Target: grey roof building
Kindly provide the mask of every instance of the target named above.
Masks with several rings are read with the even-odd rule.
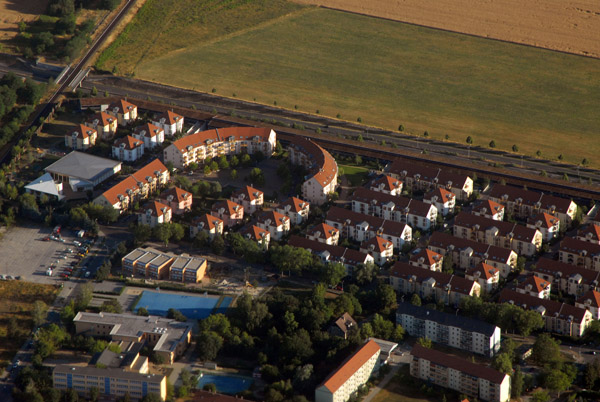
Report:
[[[57,182],[68,183],[73,191],[86,191],[92,189],[121,170],[121,162],[96,156],[81,152],[73,151],[49,166],[45,168],[46,172],[51,174],[53,179]]]

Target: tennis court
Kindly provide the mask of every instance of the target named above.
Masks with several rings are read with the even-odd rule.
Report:
[[[142,307],[146,308],[150,315],[155,315],[166,316],[169,309],[173,308],[179,311],[189,319],[203,319],[207,317],[215,311],[223,314],[232,301],[231,297],[213,296],[206,295],[204,296],[194,296],[169,293],[164,293],[149,291],[144,291],[140,299],[134,309],[135,312]]]

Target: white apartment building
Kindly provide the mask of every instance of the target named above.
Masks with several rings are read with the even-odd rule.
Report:
[[[274,209],[280,213],[289,217],[292,225],[299,225],[308,218],[310,209],[310,203],[302,200],[296,197],[291,197],[284,201],[280,205]]]
[[[127,136],[116,140],[112,146],[112,154],[113,158],[121,161],[128,162],[133,162],[141,158],[144,154],[144,142],[131,136],[127,135]]]
[[[252,214],[257,211],[261,209],[264,203],[264,193],[257,189],[250,186],[245,186],[243,188],[233,192],[230,198],[232,201],[243,206],[246,214]]]
[[[423,201],[434,205],[440,213],[444,216],[454,213],[456,201],[456,197],[454,193],[443,188],[437,188],[424,195]]]
[[[172,136],[183,131],[184,117],[170,110],[167,110],[156,119],[151,122],[156,126],[162,128],[166,136]]]
[[[146,149],[152,149],[160,145],[164,142],[165,138],[165,131],[161,128],[154,125],[150,123],[146,123],[146,124],[136,127],[132,135],[135,138],[143,141]]]

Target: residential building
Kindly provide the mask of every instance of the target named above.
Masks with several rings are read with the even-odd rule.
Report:
[[[97,137],[97,131],[90,127],[80,124],[71,132],[65,135],[65,146],[71,149],[83,151],[88,149],[95,145]]]
[[[261,228],[270,232],[271,238],[278,241],[281,240],[284,235],[288,234],[291,228],[290,222],[290,218],[278,212],[274,211],[263,211],[257,218],[256,225]]]
[[[63,189],[63,183],[55,181],[50,173],[45,173],[45,174],[36,179],[28,184],[24,187],[27,193],[35,195],[37,197],[44,195],[55,199],[60,201],[65,198],[65,193]]]
[[[96,130],[99,135],[101,139],[107,140],[113,137],[117,130],[117,119],[113,116],[103,111],[95,114],[86,120],[86,126],[90,127]]]
[[[516,217],[525,218],[536,215],[540,212],[545,212],[551,215],[557,216],[565,227],[569,226],[575,217],[577,210],[577,204],[571,200],[524,189],[500,184],[495,184],[487,197],[491,200],[504,205],[508,213]]]
[[[575,306],[581,308],[588,310],[592,314],[592,319],[596,320],[600,319],[600,291],[590,289],[584,294],[576,300]]]
[[[451,274],[433,271],[428,270],[413,266],[403,262],[396,262],[390,271],[389,281],[391,286],[398,292],[406,294],[411,294],[416,293],[422,298],[431,298],[438,302],[442,302],[448,305],[458,305],[461,299],[468,296],[479,296],[480,292],[480,285],[476,282]]]
[[[269,231],[255,225],[250,224],[243,227],[239,232],[243,236],[248,239],[257,242],[265,250],[267,250],[269,246],[272,235]]]
[[[599,285],[600,281],[600,272],[595,270],[587,269],[558,261],[542,257],[530,269],[533,274],[547,281],[551,282],[556,289],[561,292],[578,297],[591,290],[600,289]]]
[[[373,216],[359,213],[342,208],[333,206],[328,211],[325,222],[339,230],[342,237],[347,237],[356,241],[361,242],[379,236],[392,242],[395,249],[401,250],[405,243],[412,241],[412,230],[410,226],[404,223],[396,222],[387,220]]]
[[[244,207],[229,200],[222,200],[212,205],[211,214],[220,218],[224,223],[228,227],[236,225],[242,223],[244,215]]]
[[[542,241],[542,233],[537,229],[527,227],[514,223],[499,221],[467,213],[468,212],[460,212],[454,219],[453,233],[455,237],[466,239],[513,250],[518,254],[530,257],[534,256],[541,249]]]
[[[308,174],[305,179],[302,185],[302,198],[314,204],[320,205],[326,202],[330,194],[334,193],[337,186],[338,167],[336,162],[329,152],[310,140],[299,136],[294,136],[289,139],[288,151],[290,162],[296,165],[301,165],[308,170]]]
[[[454,193],[459,201],[467,201],[473,192],[473,180],[467,175],[452,173],[449,169],[433,168],[406,160],[397,159],[385,168],[386,173],[395,178],[403,181],[405,189],[412,191],[420,191],[427,192],[436,187],[445,189]]]
[[[499,221],[503,221],[504,219],[505,208],[504,205],[488,199],[484,199],[473,205],[471,212],[475,215],[480,216]]]
[[[369,340],[355,353],[348,359],[320,385],[315,389],[315,402],[345,402],[352,398],[363,385],[366,384],[376,369],[380,353],[380,348],[375,341]]]
[[[192,220],[192,225],[190,225],[190,237],[195,238],[200,231],[206,231],[208,234],[210,239],[214,238],[215,235],[223,235],[224,224],[223,220],[219,218],[209,214],[204,214]]]
[[[564,303],[552,300],[538,298],[530,295],[524,294],[508,289],[503,289],[500,294],[499,303],[510,303],[525,309],[537,311],[544,319],[546,331],[576,337],[581,337],[586,329],[592,321],[592,314],[584,308],[577,307]]]
[[[161,114],[158,118],[151,122],[156,126],[162,128],[167,136],[172,136],[183,131],[184,117],[170,110],[166,110],[165,112]]]
[[[182,215],[183,213],[191,211],[193,201],[193,197],[191,193],[178,187],[172,187],[165,191],[160,194],[158,200],[171,208],[172,212],[177,215]]]
[[[133,122],[137,119],[137,106],[123,99],[117,101],[110,104],[104,111],[109,114],[116,117],[119,125],[121,126],[125,126]]]
[[[152,248],[137,248],[122,258],[122,272],[124,276],[129,277],[136,275],[146,278],[157,279],[168,279],[174,281],[195,283],[201,281],[204,277],[207,266],[207,261],[202,258],[189,256],[188,254],[182,254],[178,256],[171,253],[164,253]]]
[[[162,356],[167,364],[172,364],[176,358],[180,357],[191,343],[192,323],[182,322],[157,316],[140,316],[129,314],[118,314],[102,312],[98,313],[79,312],[73,320],[75,327],[76,334],[95,337],[106,338],[118,342],[141,342],[147,345],[156,354]]]
[[[264,193],[258,189],[248,186],[243,187],[243,188],[233,192],[230,199],[234,202],[243,206],[246,214],[252,214],[257,211],[262,209],[264,202]]]
[[[140,373],[128,371],[118,368],[100,368],[93,366],[80,366],[60,364],[54,367],[52,375],[54,389],[63,390],[71,388],[84,397],[88,396],[92,388],[97,389],[100,394],[108,396],[112,398],[119,398],[127,394],[133,399],[140,400],[145,396],[150,393],[158,395],[161,401],[166,400],[167,394],[167,377],[163,375]]]
[[[157,201],[151,201],[142,206],[141,210],[137,213],[138,217],[138,224],[149,225],[147,226],[154,227],[158,225],[171,222],[172,215],[172,211],[169,206]]]
[[[533,275],[528,275],[526,279],[517,285],[516,292],[525,294],[544,299],[549,299],[551,290],[551,283],[537,276]]]
[[[276,141],[276,133],[272,129],[259,127],[229,127],[219,129],[203,131],[188,135],[175,141],[163,150],[165,164],[170,161],[177,169],[183,169],[191,163],[201,163],[206,159],[210,159],[223,155],[235,155],[244,153],[253,154],[261,151],[266,157],[270,157],[275,149]]]
[[[480,262],[474,267],[467,268],[465,272],[465,278],[471,280],[476,281],[481,287],[482,291],[490,292],[498,287],[500,276],[500,269],[499,269],[484,262]]]
[[[369,183],[368,188],[373,191],[376,191],[395,196],[400,196],[402,192],[403,184],[401,181],[388,175],[384,174],[374,179]]]
[[[339,241],[339,230],[332,226],[325,223],[320,223],[307,230],[306,237],[311,240],[322,242],[331,245],[337,245]]]
[[[120,162],[76,151],[73,151],[68,154],[44,169],[46,173],[51,175],[55,183],[63,183],[63,190],[70,190],[76,192],[83,192],[94,189],[97,186],[117,173],[121,170],[122,162]]]
[[[335,320],[335,322],[329,327],[328,331],[331,335],[341,337],[347,340],[349,332],[353,330],[358,332],[359,328],[356,322],[346,311],[342,316]]]
[[[194,257],[184,253],[178,256],[175,256],[173,261],[169,268],[169,279],[173,281],[189,283],[198,283],[204,278],[207,267],[207,260],[203,258]]]
[[[415,344],[411,352],[413,358],[410,364],[410,374],[415,377],[442,387],[452,389],[458,392],[484,401],[499,402],[507,402],[511,400],[510,391],[511,380],[510,376],[486,366],[474,363],[468,360],[450,355]]]
[[[449,215],[454,213],[456,198],[455,194],[443,188],[437,188],[425,194],[423,200],[426,203],[432,204],[437,208],[438,212],[445,216]]]
[[[133,162],[141,158],[144,154],[144,142],[135,138],[131,136],[127,135],[128,136],[115,140],[112,146],[112,157],[119,160],[126,162]]]
[[[145,149],[152,149],[163,144],[165,139],[165,131],[161,128],[154,125],[150,123],[147,123],[142,125],[135,128],[133,132],[133,137],[144,142]]]
[[[578,230],[576,238],[579,240],[589,242],[596,245],[600,245],[600,225],[593,224],[589,224],[583,228]]]
[[[147,199],[150,195],[165,187],[171,177],[169,171],[160,160],[156,159],[145,166],[104,192],[93,201],[96,204],[104,206],[110,206],[117,210],[121,213],[133,206],[137,202]]]
[[[396,314],[396,323],[402,326],[408,335],[419,338],[428,338],[433,342],[489,357],[493,357],[501,348],[501,329],[491,324],[478,320],[454,314],[450,314],[420,306],[415,306],[409,303],[401,302],[398,306]]]
[[[580,267],[600,271],[600,245],[568,237],[566,237],[561,241],[559,251],[559,261]]]
[[[391,260],[393,256],[393,243],[390,241],[378,236],[376,236],[367,241],[362,242],[360,247],[360,251],[372,255],[376,264],[381,266],[385,264]]]
[[[507,249],[452,236],[446,233],[438,232],[434,232],[430,238],[428,248],[442,255],[446,258],[450,257],[454,263],[460,268],[466,270],[475,266],[481,262],[484,262],[496,268],[500,269],[500,275],[505,279],[516,267],[518,255],[512,250]]]
[[[285,201],[280,204],[275,210],[280,213],[289,217],[291,224],[296,225],[300,225],[308,218],[311,204],[296,197],[290,197]]]
[[[411,254],[409,264],[418,267],[430,270],[435,271],[441,272],[443,268],[443,255],[428,249],[423,249],[416,254]]]
[[[535,216],[528,218],[527,223],[527,227],[541,231],[543,241],[550,242],[554,238],[558,237],[560,229],[560,220],[559,218],[544,212],[540,212]]]
[[[295,247],[303,248],[308,250],[319,257],[323,263],[337,262],[343,264],[346,268],[346,272],[348,276],[352,276],[355,268],[361,265],[365,265],[370,263],[374,263],[374,258],[370,255],[356,250],[334,245],[328,245],[328,244],[293,235],[291,235],[287,245]]]
[[[370,215],[395,222],[400,222],[409,224],[412,228],[416,228],[426,231],[435,228],[438,211],[434,205],[402,196],[394,196],[360,187],[356,189],[351,197],[353,211],[359,213]]]

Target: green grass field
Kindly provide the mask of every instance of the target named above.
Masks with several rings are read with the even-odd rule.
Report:
[[[360,186],[367,182],[368,174],[369,170],[364,167],[347,165],[339,164],[339,168],[343,169],[343,174],[348,180],[353,187]]]
[[[450,140],[463,143],[469,134],[477,145],[485,145],[494,139],[498,148],[510,150],[515,143],[521,152],[532,155],[540,148],[544,157],[555,158],[562,153],[566,161],[579,163],[584,157],[600,167],[598,131],[600,95],[600,61],[593,59],[478,38],[320,8],[302,7],[281,1],[267,0],[252,2],[239,0],[236,7],[205,10],[199,6],[190,11],[183,7],[160,21],[167,21],[168,29],[162,32],[149,22],[161,10],[167,9],[174,0],[149,0],[125,32],[99,59],[100,67],[110,70],[116,65],[120,73],[134,72],[136,77],[183,87],[230,96],[288,108],[334,116],[353,121],[360,117],[365,124],[395,129],[402,123],[408,132],[422,135],[426,130],[432,138],[442,139],[447,134]],[[241,18],[242,11],[248,13],[248,18]],[[206,3],[214,6],[215,0]]]

